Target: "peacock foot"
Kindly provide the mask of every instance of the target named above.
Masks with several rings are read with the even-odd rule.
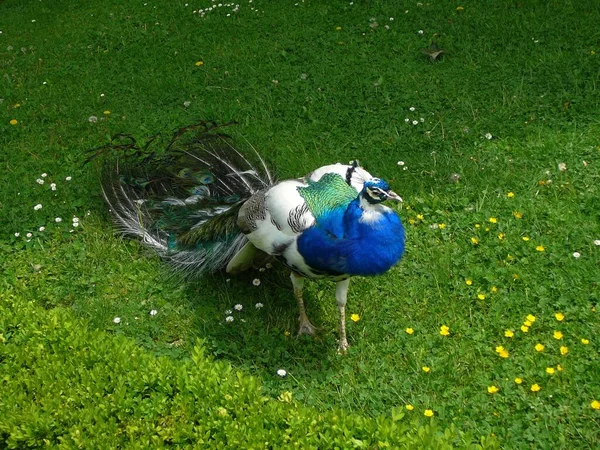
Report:
[[[300,317],[298,335],[299,336],[303,334],[307,334],[312,336],[315,335],[316,329],[312,324],[306,317],[304,318]]]
[[[340,341],[338,348],[338,353],[341,354],[345,354],[347,351],[349,347],[349,345],[346,339],[345,338],[341,340]]]

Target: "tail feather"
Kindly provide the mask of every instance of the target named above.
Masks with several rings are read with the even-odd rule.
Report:
[[[272,185],[274,181],[265,163],[254,150],[254,157],[259,163],[255,165],[235,147],[230,137],[215,131],[222,126],[203,121],[198,125],[179,129],[163,151],[153,152],[149,145],[140,148],[134,139],[127,135],[123,145],[123,135],[116,136],[119,140],[95,150],[97,155],[112,150],[114,156],[104,165],[102,191],[119,231],[125,235],[139,239],[144,245],[153,249],[185,276],[197,275],[222,269],[248,241],[236,225],[238,211],[246,200],[255,193]]]

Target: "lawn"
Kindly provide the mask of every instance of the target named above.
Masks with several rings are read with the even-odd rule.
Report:
[[[146,353],[186,368],[199,338],[206,354],[261,382],[263,395],[275,398],[288,391],[298,403],[316,411],[343,410],[346,414],[376,418],[401,410],[409,418],[496,439],[506,448],[594,448],[600,440],[600,204],[600,50],[598,5],[587,1],[476,2],[282,1],[245,0],[239,4],[205,1],[5,1],[0,4],[0,268],[0,292],[83,322],[89,331],[135,343]],[[287,272],[279,266],[233,278],[223,273],[184,283],[140,244],[117,237],[101,196],[98,164],[85,164],[88,149],[104,144],[116,133],[130,133],[141,141],[159,131],[168,137],[174,129],[203,119],[239,122],[230,130],[243,147],[254,146],[281,179],[301,176],[322,165],[358,159],[367,170],[389,181],[405,202],[396,208],[407,229],[407,252],[399,265],[382,277],[352,279],[347,309],[350,350],[344,357],[336,353],[337,317],[333,283],[310,282],[305,298],[309,317],[319,328],[318,338],[296,337],[297,310]],[[445,51],[435,62],[422,52],[434,42]]]

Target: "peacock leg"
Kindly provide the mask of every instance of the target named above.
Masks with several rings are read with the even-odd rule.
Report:
[[[298,304],[300,314],[299,317],[299,326],[298,335],[307,334],[314,335],[315,331],[315,327],[311,323],[306,314],[302,294],[304,282],[304,278],[292,272],[290,276],[293,286],[294,294]]]
[[[346,279],[337,283],[336,288],[336,300],[338,305],[340,317],[340,332],[338,352],[345,353],[349,347],[346,336],[345,323],[345,308],[350,279]]]

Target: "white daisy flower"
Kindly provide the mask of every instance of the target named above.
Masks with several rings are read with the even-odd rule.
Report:
[[[264,304],[259,302],[255,304],[255,308],[258,309],[263,308],[264,305],[262,305]]]
[[[43,226],[39,227],[39,231],[42,232],[46,231],[45,230],[45,228],[46,227]]]
[[[409,118],[405,118],[404,120],[407,124],[408,122],[409,124],[410,120]]]
[[[423,30],[419,30],[418,33],[419,34],[421,35],[425,33],[424,32]]]
[[[581,254],[578,252],[574,252],[572,255],[573,257],[577,259],[580,258]]]
[[[403,161],[398,161],[397,164],[399,166],[404,166],[405,164],[405,162]]]
[[[37,211],[38,210],[42,209],[42,204],[38,204],[36,205],[35,205],[33,209]]]
[[[41,176],[43,178],[47,177],[47,173],[42,173]]]
[[[594,242],[593,242],[595,246],[600,246],[600,240],[594,240]]]
[[[78,227],[79,225],[79,223],[77,222],[73,222],[72,225],[74,227]]]
[[[274,266],[270,263],[267,263],[265,266],[265,268],[270,269]]]
[[[72,177],[70,176],[68,176],[64,179],[67,181],[71,181]]]
[[[58,223],[62,222],[62,218],[58,217],[56,217],[55,220],[56,223]]]
[[[27,239],[28,238],[31,238],[32,237],[32,233],[30,232],[26,234]]]
[[[157,315],[158,311],[155,309],[152,310],[148,313],[152,316],[153,316]]]
[[[113,323],[118,324],[121,322],[121,318],[120,317],[116,317],[113,319]]]
[[[16,237],[19,237],[21,235],[19,234],[21,233],[18,232],[14,233],[15,238]]]
[[[97,116],[92,115],[92,117],[91,115],[88,119],[88,121],[91,123],[96,123],[98,120]]]
[[[261,280],[257,278],[253,280],[252,284],[255,286],[259,286],[261,284]]]
[[[411,107],[408,109],[412,112],[414,112],[416,108],[415,107]]]
[[[243,309],[243,305],[241,304],[236,304],[234,307],[235,310],[237,311],[241,311]]]
[[[490,140],[494,137],[493,136],[492,134],[488,132],[488,133],[485,134],[485,138],[489,140]]]
[[[224,319],[227,320],[225,321],[229,323],[234,321],[234,317],[232,316],[228,316]]]
[[[52,191],[56,191],[56,185],[55,183],[51,183],[50,186],[50,187]]]
[[[188,108],[191,104],[191,102],[189,101],[184,101],[183,105],[184,105],[185,108]]]
[[[413,125],[417,125],[419,122],[417,120],[413,120],[412,123]]]
[[[232,310],[229,309],[225,311],[225,315],[230,315],[232,314]]]
[[[36,178],[36,183],[37,183],[41,185],[45,184],[44,183],[44,180],[39,178],[37,180]]]
[[[278,369],[280,370],[277,370],[277,375],[281,377],[285,377],[287,374],[286,370],[282,369]]]
[[[567,170],[567,168],[566,163],[563,162],[558,164],[558,169],[559,171],[563,171]]]

